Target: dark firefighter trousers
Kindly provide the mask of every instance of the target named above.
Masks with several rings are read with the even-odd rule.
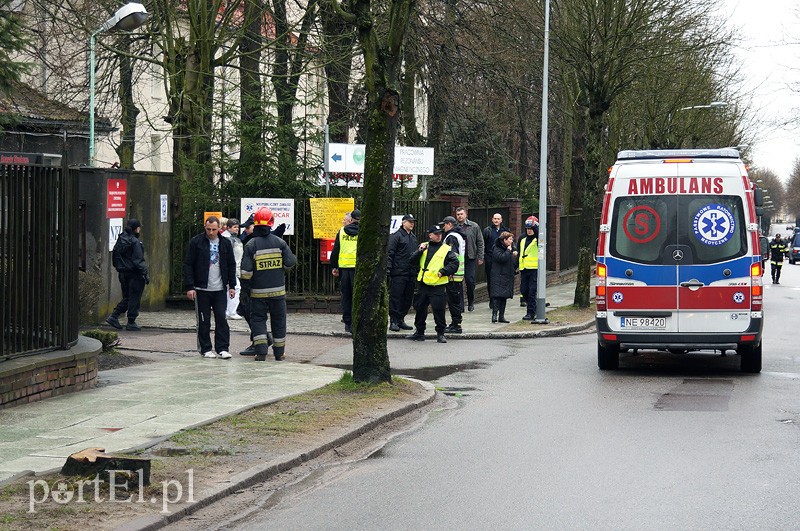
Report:
[[[250,323],[257,356],[266,356],[268,349],[267,315],[269,315],[273,339],[273,353],[276,359],[281,359],[285,351],[286,333],[286,300],[284,295],[280,297],[258,298],[250,297]]]

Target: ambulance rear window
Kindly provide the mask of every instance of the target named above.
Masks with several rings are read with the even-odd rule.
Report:
[[[679,248],[683,252],[682,265],[715,263],[745,255],[747,251],[747,234],[741,197],[735,196],[696,195],[646,195],[618,197],[614,203],[610,239],[610,252],[612,256],[644,264],[676,264],[672,253]]]

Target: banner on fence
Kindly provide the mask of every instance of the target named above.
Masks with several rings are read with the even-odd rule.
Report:
[[[354,198],[310,198],[310,203],[313,231],[313,238],[318,239],[334,239],[337,233],[341,228],[344,215],[354,210]]]
[[[280,198],[241,198],[241,214],[240,221],[243,222],[248,219],[250,215],[255,213],[258,209],[264,206],[268,207],[272,211],[274,218],[274,228],[283,223],[287,226],[284,235],[294,235],[295,222],[294,224],[295,210],[294,199]]]

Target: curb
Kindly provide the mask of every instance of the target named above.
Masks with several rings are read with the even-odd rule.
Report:
[[[588,329],[595,325],[595,318],[583,323],[539,330],[534,329],[529,332],[509,331],[485,332],[454,334],[446,334],[447,339],[501,339],[547,337],[554,337]],[[351,338],[352,334],[336,331],[293,331],[287,330],[287,335],[309,336],[316,337],[334,337]],[[195,332],[195,329],[155,326],[148,326],[147,329],[156,329],[179,333],[184,332]],[[406,339],[405,334],[387,332],[387,339]],[[144,349],[124,347],[123,350],[137,350],[150,351],[153,349]],[[436,334],[425,334],[426,339],[436,339]]]
[[[307,452],[288,457],[283,462],[254,467],[231,477],[230,484],[212,491],[202,498],[187,506],[173,513],[166,515],[150,515],[142,516],[121,525],[116,529],[127,531],[151,531],[160,529],[200,510],[236,492],[258,483],[264,482],[278,474],[296,467],[313,459],[336,447],[347,443],[385,423],[403,416],[432,402],[437,394],[435,388],[431,383],[409,378],[405,378],[421,385],[428,392],[428,396],[394,411],[372,420],[361,426],[333,440]]]

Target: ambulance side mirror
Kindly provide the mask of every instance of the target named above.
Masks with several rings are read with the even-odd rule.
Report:
[[[762,207],[756,207],[755,210],[756,216],[761,217],[764,215],[764,208]]]
[[[595,243],[592,254],[592,260],[597,263],[597,255],[599,243],[599,238],[596,238]]]
[[[762,207],[763,205],[763,189],[755,186],[754,191],[754,203],[756,207]]]

